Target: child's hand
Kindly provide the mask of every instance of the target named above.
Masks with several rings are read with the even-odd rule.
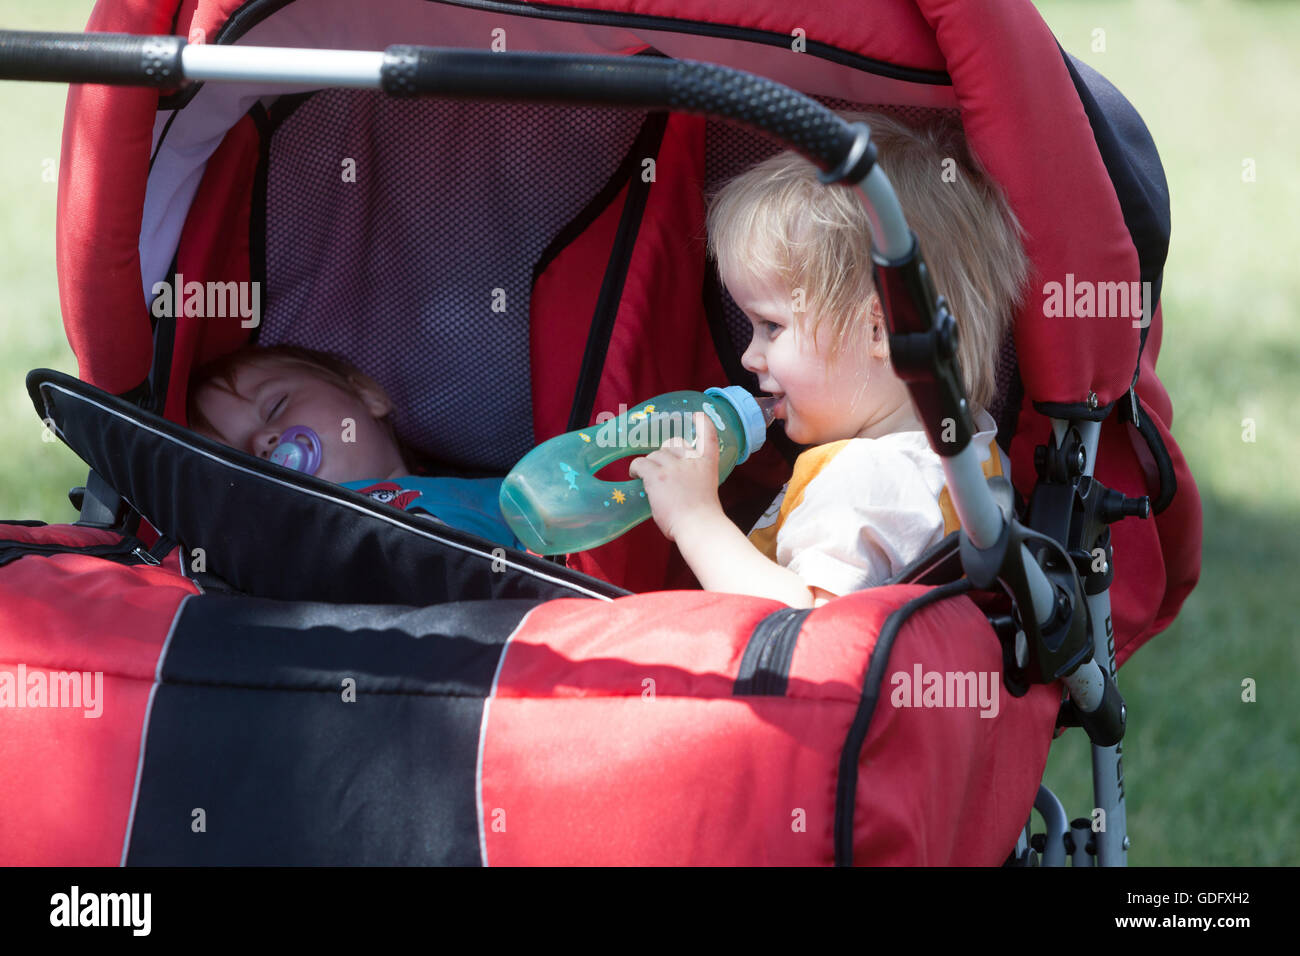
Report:
[[[635,458],[630,464],[629,476],[642,479],[655,522],[668,540],[675,540],[675,534],[687,523],[709,514],[722,512],[718,494],[718,443],[716,431],[707,415],[697,412],[694,416],[695,438],[693,447],[679,437],[667,439],[659,449],[647,456]]]

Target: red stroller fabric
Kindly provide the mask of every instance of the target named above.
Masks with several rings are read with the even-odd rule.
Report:
[[[837,767],[861,695],[856,681],[889,614],[927,588],[898,587],[861,592],[814,612],[800,634],[784,696],[729,698],[744,648],[728,635],[749,631],[769,606],[703,592],[677,598],[672,619],[653,613],[655,595],[621,599],[598,619],[573,601],[551,602],[535,610],[507,653],[486,720],[482,800],[486,856],[494,864],[593,863],[802,865],[834,863]],[[890,703],[904,679],[942,659],[975,672],[1000,670],[1000,651],[974,604],[960,599],[937,603],[914,617],[890,658],[889,675],[858,764],[852,843],[854,860],[885,865],[992,865],[1006,859],[1008,834],[1030,813],[1060,696],[1044,685],[1017,701],[999,688],[1002,719],[981,717],[979,710]],[[968,646],[954,653],[952,634],[974,637]],[[592,764],[608,768],[599,781],[589,772]],[[492,829],[493,810],[506,825]]]

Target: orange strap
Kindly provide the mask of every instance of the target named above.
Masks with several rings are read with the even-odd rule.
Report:
[[[948,488],[944,486],[939,499],[940,506],[945,522],[944,537],[961,527],[960,522],[954,508]],[[990,454],[981,466],[986,479],[1004,475],[1005,471],[1002,464],[1003,452],[995,441],[991,441],[990,446]]]
[[[771,524],[751,532],[749,539],[757,549],[772,561],[776,562],[777,533],[787,516],[802,503],[806,486],[834,456],[840,452],[853,439],[845,439],[817,446],[800,454],[796,460],[792,476],[785,488],[785,492],[776,520]]]

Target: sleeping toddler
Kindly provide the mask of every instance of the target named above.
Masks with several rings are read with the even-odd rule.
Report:
[[[391,421],[392,402],[380,384],[335,355],[282,344],[269,347],[246,346],[206,364],[192,377],[188,407],[189,424],[197,432],[253,455],[289,465],[394,506],[473,533],[502,546],[523,549],[501,517],[498,502],[501,479],[418,476],[398,440]]]

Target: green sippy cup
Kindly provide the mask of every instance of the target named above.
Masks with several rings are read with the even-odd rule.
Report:
[[[530,550],[541,555],[583,551],[617,538],[652,514],[640,479],[614,482],[596,478],[595,473],[617,459],[648,454],[672,436],[694,437],[693,416],[697,411],[707,414],[716,430],[719,444],[719,484],[764,441],[777,399],[754,397],[738,385],[697,391],[678,391],[662,394],[593,426],[559,435],[541,444],[524,456],[504,479],[499,498],[502,514],[514,534]]]

